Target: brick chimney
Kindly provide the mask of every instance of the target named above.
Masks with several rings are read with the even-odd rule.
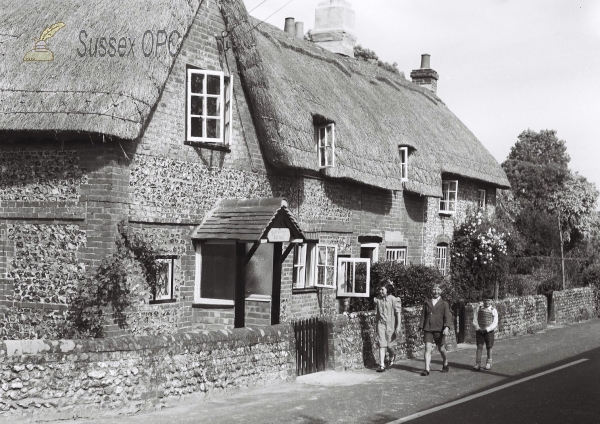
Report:
[[[424,87],[435,93],[437,89],[437,81],[439,77],[438,73],[434,70],[430,68],[430,54],[422,54],[421,57],[421,65],[420,69],[413,70],[410,74],[413,83],[415,83]]]
[[[355,17],[355,13],[352,9],[350,1],[344,0],[322,0],[317,6],[315,13],[315,27],[311,33],[314,43],[331,52],[347,56],[354,57],[353,49],[356,42],[356,38],[354,34]]]

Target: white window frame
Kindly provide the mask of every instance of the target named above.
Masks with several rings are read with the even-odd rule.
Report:
[[[478,192],[478,205],[480,209],[486,209],[486,190],[484,189],[479,189]]]
[[[158,296],[154,293],[152,293],[152,298],[151,303],[157,302],[156,303],[174,300],[173,296],[174,294],[174,262],[176,258],[170,256],[168,257],[157,257],[156,260],[158,263],[163,262],[167,263],[168,267],[167,272],[168,279],[167,283],[168,287],[168,292],[166,295]]]
[[[407,247],[386,247],[386,260],[393,261],[406,265]]]
[[[401,181],[407,181],[408,179],[408,147],[400,147],[399,149],[400,155],[401,177]]]
[[[333,122],[329,124],[315,126],[315,139],[317,148],[319,168],[335,167],[335,126]],[[331,163],[328,162],[327,153],[323,158],[323,154],[329,147],[331,150]],[[322,135],[329,133],[330,137],[323,138]]]
[[[450,214],[454,214],[456,211],[458,199],[457,192],[458,194],[458,180],[442,180],[442,197],[440,200],[440,204],[439,209],[440,213]],[[451,199],[452,195],[454,195],[454,200]],[[452,185],[454,185],[454,189],[452,189]],[[451,208],[452,203],[453,207]]]
[[[365,243],[361,244],[361,249],[364,248],[372,248],[373,250],[373,257],[372,261],[373,263],[378,262],[379,256],[379,248],[380,244],[378,243]]]
[[[338,258],[337,283],[337,297],[369,297],[370,293],[370,260],[366,258]],[[355,280],[356,264],[359,263],[366,263],[366,286],[365,293],[355,292]],[[351,269],[352,281],[352,291],[346,291],[345,276],[349,268]]]
[[[299,289],[311,287],[315,286],[315,274],[316,268],[315,263],[316,243],[299,243],[294,246],[293,273],[293,289]]]
[[[447,264],[448,246],[442,245],[437,245],[436,248],[436,263],[437,267],[440,271],[443,276],[446,276],[447,268]]]
[[[224,299],[202,298],[201,295],[201,282],[202,260],[202,255],[201,251],[203,245],[218,244],[235,244],[237,241],[223,240],[218,240],[214,241],[208,241],[204,243],[196,243],[196,252],[195,256],[196,260],[195,273],[194,299],[194,303],[211,305],[234,306],[235,302],[234,300]],[[231,265],[235,267],[235,264]]]
[[[186,141],[192,141],[210,143],[229,145],[231,144],[232,124],[233,121],[232,116],[233,76],[225,76],[223,72],[188,68],[187,73],[186,95],[187,99],[186,116]],[[206,118],[219,119],[219,138],[192,136],[192,118],[202,118],[203,126],[203,134],[206,134]],[[206,87],[209,75],[220,76],[220,94],[206,94]],[[218,116],[207,115],[206,98],[218,98],[220,109]],[[192,96],[203,97],[203,115],[192,115],[191,106]],[[203,93],[192,93],[192,75],[199,74],[204,75],[203,86]]]
[[[319,287],[336,288],[337,268],[337,246],[324,244],[317,244],[315,251],[315,273],[314,286]],[[325,258],[328,259],[327,250],[333,249],[334,251],[333,263],[329,264],[326,259],[326,264],[319,264],[319,252],[321,248],[326,250]],[[332,285],[320,284],[318,279],[319,277],[319,271],[320,266],[325,268],[324,276],[325,275],[324,279],[325,283],[327,280],[328,272],[333,272]]]

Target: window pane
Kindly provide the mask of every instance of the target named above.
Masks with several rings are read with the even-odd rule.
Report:
[[[449,202],[448,205],[448,209],[446,210],[451,211],[456,211],[455,206],[456,208],[455,204],[456,206],[455,202]]]
[[[327,247],[327,265],[329,266],[333,266],[335,263],[335,248],[333,247]]]
[[[326,165],[329,166],[333,163],[333,149],[330,147],[328,147],[324,150],[326,150]]]
[[[220,87],[221,81],[220,76],[216,75],[207,75],[207,94],[213,94],[217,95],[220,94]]]
[[[456,199],[456,193],[454,192],[450,192],[448,197],[451,202],[454,202]]]
[[[317,272],[317,284],[321,285],[325,284],[325,267],[319,266]]]
[[[449,183],[450,189],[452,191],[457,191],[457,182],[455,181]]]
[[[207,97],[207,115],[210,116],[220,116],[220,100],[219,98]]]
[[[202,118],[198,118],[192,117],[191,120],[191,135],[194,137],[203,137],[202,122]]]
[[[235,263],[235,244],[206,244],[201,247],[202,262],[200,290],[202,298],[234,300],[235,274],[236,270]]]
[[[206,136],[208,138],[220,138],[220,119],[206,119],[206,129],[207,133]]]
[[[323,127],[322,126],[319,130],[319,138],[320,146],[325,146],[326,144],[325,140],[326,138],[325,132],[325,128]]]
[[[320,166],[325,167],[327,163],[326,162],[326,150],[325,148],[321,148],[320,151]]]
[[[332,266],[327,266],[326,281],[326,285],[330,286],[334,286],[334,279],[333,281],[334,275],[334,267]]]
[[[326,263],[326,247],[319,247],[318,250],[318,262],[317,260],[318,265],[325,265]]]
[[[191,96],[191,105],[190,103],[191,109],[191,114],[194,115],[202,115],[203,113],[203,97],[199,96]]]
[[[191,75],[191,92],[194,93],[203,93],[203,87],[204,75],[202,74],[196,74],[196,73]]]
[[[171,299],[172,275],[172,259],[157,259],[158,270],[157,271],[157,280],[156,289],[155,300]]]

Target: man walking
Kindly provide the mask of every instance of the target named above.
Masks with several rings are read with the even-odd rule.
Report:
[[[393,366],[395,359],[395,353],[393,349],[397,342],[396,340],[401,331],[401,300],[390,294],[393,288],[392,284],[386,286],[382,286],[379,290],[378,295],[374,300],[376,307],[377,331],[377,338],[379,343],[380,361],[380,365],[376,372],[385,372],[385,354],[387,349],[389,354],[388,369]]]
[[[423,331],[423,336],[425,345],[424,350],[425,369],[420,376],[428,376],[430,372],[430,367],[432,348],[434,341],[437,346],[443,360],[443,365],[442,372],[447,373],[449,370],[445,346],[445,338],[449,333],[451,322],[451,317],[449,304],[441,298],[442,290],[441,285],[438,283],[433,286],[433,291],[432,299],[428,299],[423,306],[420,329]]]

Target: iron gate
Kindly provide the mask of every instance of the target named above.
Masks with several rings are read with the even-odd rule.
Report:
[[[325,328],[325,324],[316,317],[293,322],[295,332],[296,344],[296,353],[297,375],[299,376],[325,370],[326,352],[326,347],[327,341]]]

